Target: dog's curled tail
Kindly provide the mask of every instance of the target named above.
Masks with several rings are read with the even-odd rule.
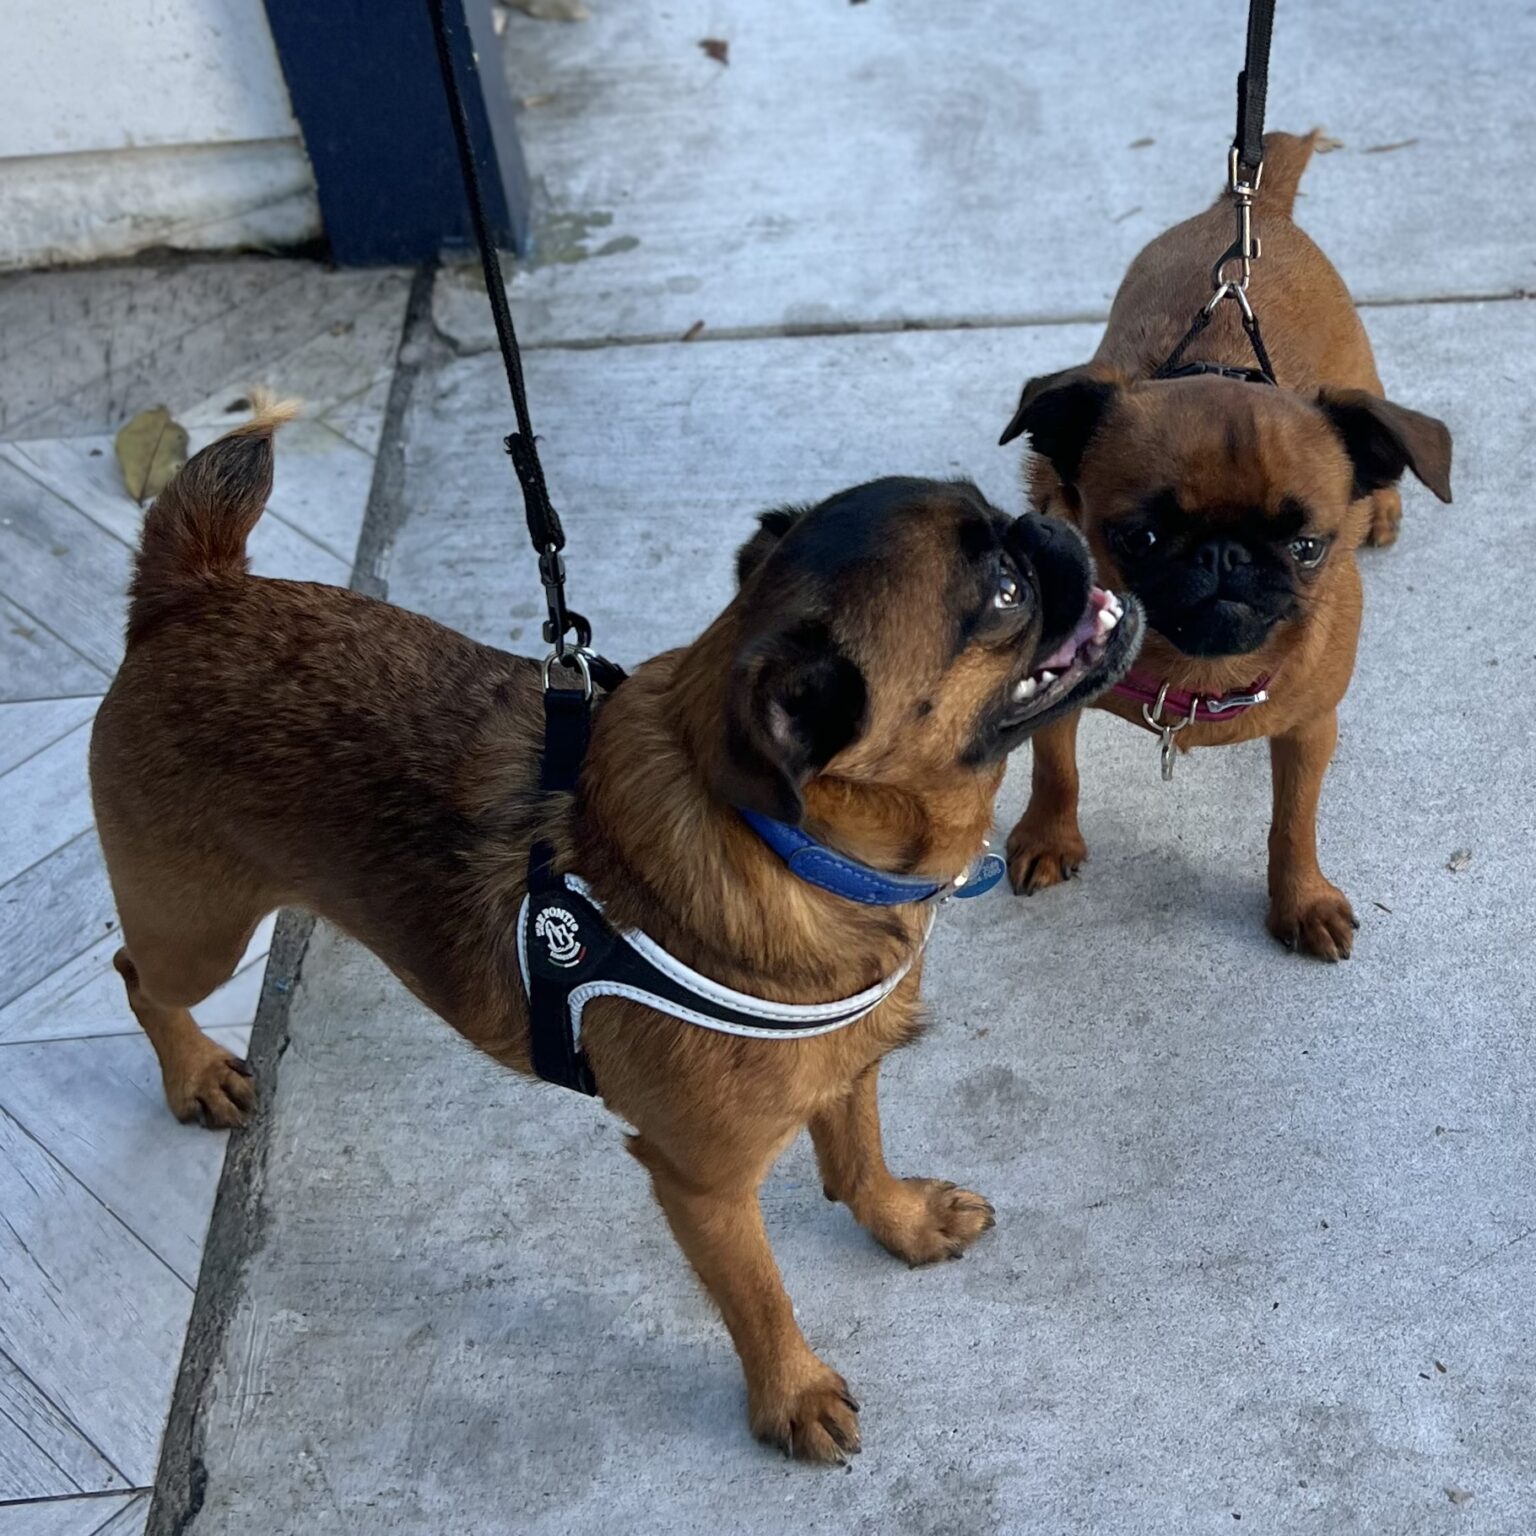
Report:
[[[299,413],[299,401],[279,399],[266,391],[253,390],[251,418],[194,456],[161,492],[145,516],[131,589],[130,631],[141,605],[193,582],[243,574],[246,569],[246,541],[266,505],[273,483],[273,434]]]
[[[1334,147],[1321,128],[1314,128],[1309,134],[1301,135],[1275,131],[1264,135],[1264,159],[1257,206],[1262,212],[1275,212],[1291,218],[1301,179],[1314,153],[1321,147]]]

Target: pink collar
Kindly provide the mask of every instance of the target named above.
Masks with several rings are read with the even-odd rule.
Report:
[[[1113,688],[1112,693],[1139,703],[1143,720],[1148,728],[1160,734],[1162,778],[1166,781],[1172,778],[1175,759],[1174,735],[1191,724],[1217,722],[1234,719],[1268,700],[1268,675],[1262,675],[1245,689],[1213,695],[1174,689],[1146,673],[1133,670]]]
[[[1221,721],[1234,718],[1267,701],[1269,676],[1262,675],[1245,689],[1217,695],[1204,694],[1174,689],[1146,673],[1134,670],[1114,686],[1113,693],[1142,704],[1147,723],[1153,730],[1162,730],[1171,722],[1193,723]]]

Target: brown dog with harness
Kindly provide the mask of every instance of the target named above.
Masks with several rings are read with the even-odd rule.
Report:
[[[249,576],[243,547],[271,488],[273,430],[288,412],[272,407],[192,460],[148,512],[133,582],[126,657],[96,720],[91,751],[92,793],[125,943],[116,960],[132,1009],[156,1049],[171,1110],[216,1125],[240,1124],[255,1101],[249,1069],[203,1034],[188,1011],[231,975],[257,923],[279,905],[315,911],[372,949],[429,1009],[514,1072],[535,1067],[525,977],[579,969],[591,951],[582,928],[601,912],[604,945],[622,945],[630,970],[563,993],[557,1011],[593,1087],[625,1122],[676,1238],[720,1309],[743,1362],[752,1430],[801,1457],[832,1462],[859,1448],[857,1408],[842,1378],[806,1344],[770,1253],[756,1191],[780,1152],[808,1124],[826,1187],[885,1248],[914,1265],[958,1255],[994,1222],[986,1200],[947,1181],[891,1174],[882,1152],[875,1083],[881,1058],[919,1033],[922,952],[937,900],[976,874],[1007,754],[1037,727],[1079,708],[1128,669],[1140,644],[1140,611],[1097,589],[1081,537],[1046,518],[1004,516],[967,483],[877,480],[803,511],[772,512],[740,554],[740,592],[694,644],[652,659],[600,703],[574,795],[540,790],[545,711],[539,666],[352,591]],[[542,844],[566,896],[528,912],[529,848]],[[694,1000],[664,1001],[670,984]]]

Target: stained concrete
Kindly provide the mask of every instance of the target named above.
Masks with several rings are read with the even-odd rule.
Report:
[[[1322,814],[1322,860],[1364,919],[1354,961],[1333,969],[1282,953],[1262,932],[1268,763],[1261,745],[1195,755],[1163,786],[1150,737],[1099,716],[1083,730],[1084,828],[1094,855],[1081,881],[1025,903],[1000,894],[943,914],[925,981],[935,1026],[886,1071],[887,1146],[897,1170],[964,1179],[997,1203],[999,1226],[960,1263],[909,1273],[823,1200],[803,1141],[763,1191],[771,1238],[807,1335],[862,1399],[866,1452],[844,1473],[790,1466],[751,1442],[729,1340],[678,1255],[614,1124],[595,1105],[500,1074],[422,1012],[368,955],[321,929],[286,1009],[257,1024],[264,1104],[221,1197],[181,1406],[152,1530],[210,1533],[597,1531],[1062,1532],[1525,1533],[1536,1524],[1535,1349],[1536,1055],[1531,1048],[1536,646],[1520,616],[1536,539],[1529,489],[1536,308],[1510,300],[1381,307],[1366,316],[1392,393],[1449,421],[1459,441],[1454,508],[1412,489],[1400,547],[1365,557],[1368,619]],[[1022,375],[1081,359],[1095,328],[1055,325],[536,352],[528,372],[553,486],[570,528],[573,599],[597,620],[601,645],[626,662],[696,633],[728,595],[731,553],[760,508],[883,472],[970,473],[1004,506],[1018,506],[1017,457],[994,446]],[[537,593],[498,436],[506,415],[495,362],[426,338],[398,441],[399,531],[375,562],[395,600],[531,651]],[[1108,148],[1179,115],[1179,94],[1160,91],[1134,124],[1106,106],[1096,44],[1129,13],[1082,7],[1037,23],[1081,44],[1060,75],[1061,110]],[[957,8],[933,90],[964,98],[1000,7]],[[905,195],[960,218],[972,185],[950,176],[913,188],[858,180],[843,181],[860,210]],[[1508,201],[1463,155],[1458,230],[1480,238]],[[1369,66],[1387,80],[1424,68],[1425,38],[1405,27],[1375,37]],[[1322,69],[1283,88],[1304,117],[1334,118],[1340,76]],[[677,6],[697,35],[743,35],[749,8]],[[1381,271],[1406,299],[1450,279],[1404,260]],[[1378,157],[1381,199],[1412,182],[1406,152]],[[607,32],[550,31],[549,67]],[[1004,828],[1020,810],[1028,777],[1021,758],[999,805]],[[1333,25],[1317,6],[1281,14],[1293,37]],[[1040,198],[1033,220],[1069,224],[1077,199]],[[1444,135],[1472,132],[1455,99],[1437,111]],[[1218,138],[1226,117],[1224,71],[1205,110]],[[971,179],[990,186],[1007,166],[988,152]],[[1338,216],[1362,250],[1371,213]],[[1477,20],[1435,23],[1441,49]],[[594,302],[590,337],[620,312]],[[1506,91],[1507,60],[1476,88]]]
[[[1156,232],[1207,204],[1224,180],[1244,22],[1236,0],[1049,5],[1037,0],[730,0],[613,0],[581,26],[552,27],[512,14],[507,61],[531,165],[540,186],[540,233],[532,262],[513,282],[520,329],[534,343],[679,336],[700,320],[712,331],[1028,322],[1102,315],[1131,256]],[[1533,114],[1523,61],[1536,56],[1536,12],[1520,0],[1465,0],[1456,6],[1311,0],[1279,10],[1272,54],[1269,125],[1300,132],[1322,123],[1340,146],[1312,170],[1300,206],[1361,301],[1536,291],[1536,200],[1518,193],[1527,176]],[[492,342],[484,295],[471,281],[440,292],[438,318],[469,345]],[[730,43],[723,68],[699,49],[706,36]]]

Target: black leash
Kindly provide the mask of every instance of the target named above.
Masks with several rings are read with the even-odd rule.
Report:
[[[1263,150],[1263,127],[1265,115],[1270,47],[1276,0],[1250,0],[1245,65],[1237,80],[1237,114],[1234,147],[1238,154],[1239,169],[1251,174],[1249,178],[1256,185],[1262,168]]]
[[[527,400],[520,351],[507,300],[499,257],[486,215],[467,113],[455,70],[447,0],[427,0],[465,191],[518,429],[503,440],[522,490],[528,531],[537,555],[548,611],[542,634],[552,649],[541,665],[546,728],[538,783],[542,793],[573,793],[590,738],[595,685],[610,693],[624,678],[623,669],[590,651],[591,627],[585,617],[566,606],[565,531],[548,493]],[[572,1039],[564,997],[530,988],[530,1048],[533,1068],[540,1077],[591,1095],[597,1091],[591,1073]],[[531,895],[565,889],[554,869],[554,848],[541,840],[529,850],[528,888]],[[575,673],[578,687],[553,686],[555,667]]]
[[[522,490],[528,531],[537,556],[549,611],[542,635],[554,649],[551,661],[577,670],[589,695],[592,677],[609,689],[624,677],[621,669],[589,653],[592,629],[585,617],[567,607],[565,595],[564,529],[548,493],[527,400],[519,346],[507,300],[498,252],[487,219],[467,113],[454,65],[446,0],[427,0],[471,219],[518,429],[503,440]]]
[[[1275,0],[1250,0],[1245,63],[1237,81],[1237,113],[1235,135],[1228,157],[1228,184],[1236,215],[1236,238],[1212,266],[1213,293],[1181,340],[1151,377],[1161,379],[1209,373],[1272,385],[1278,383],[1247,291],[1253,262],[1261,256],[1261,243],[1252,228],[1252,207],[1263,176],[1263,129],[1267,92],[1267,80]],[[1207,363],[1181,365],[1186,350],[1207,327],[1220,303],[1228,297],[1238,304],[1244,328],[1258,364],[1258,369],[1242,369]],[[1225,273],[1236,262],[1239,275],[1229,278]]]

